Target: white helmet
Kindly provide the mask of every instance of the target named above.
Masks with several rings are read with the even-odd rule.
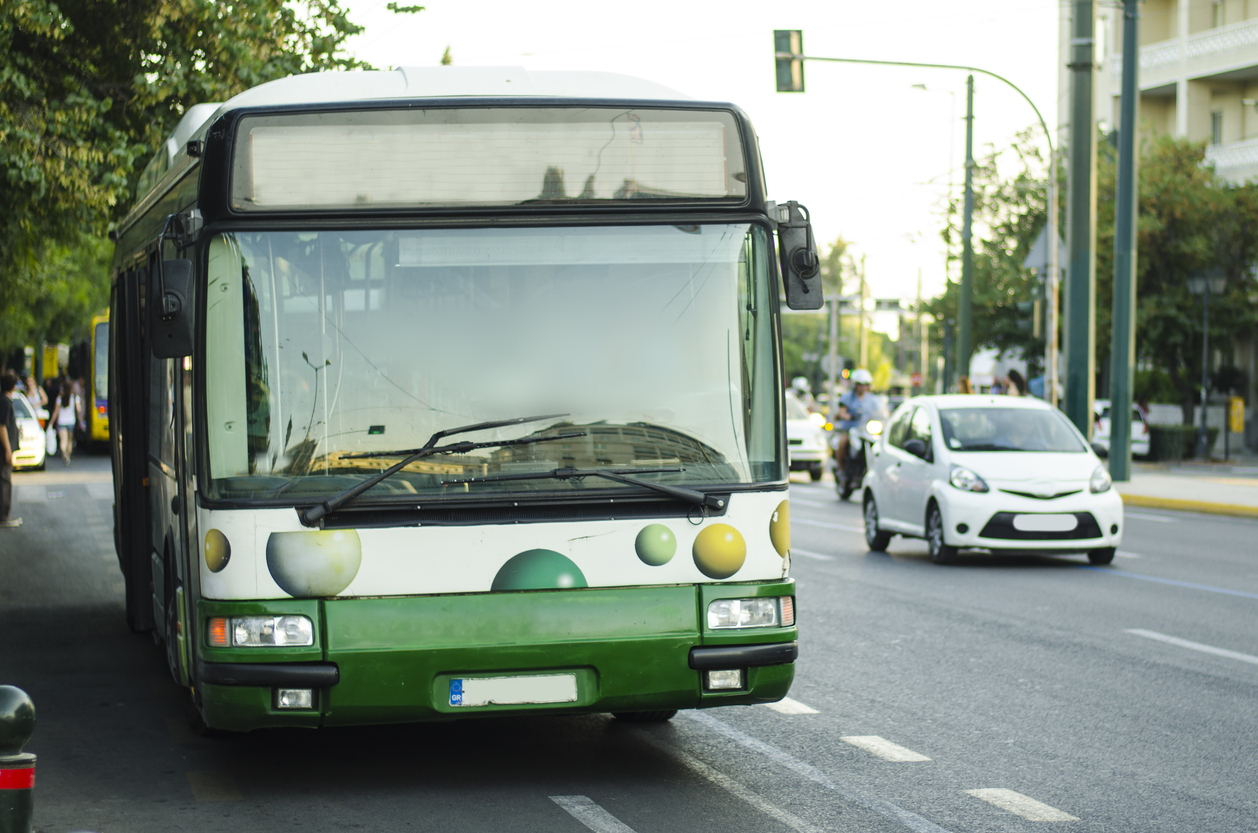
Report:
[[[873,385],[873,378],[870,372],[866,369],[861,368],[853,371],[850,378],[853,384],[858,384]]]
[[[808,379],[803,376],[796,376],[792,382],[792,387],[801,394],[806,394],[810,392],[810,384]]]

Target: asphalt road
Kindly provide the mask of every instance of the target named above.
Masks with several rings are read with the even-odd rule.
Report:
[[[893,541],[889,555],[865,552],[857,506],[839,503],[828,485],[797,482],[792,489],[793,548],[802,642],[796,685],[784,704],[684,713],[665,726],[631,727],[602,716],[481,720],[384,728],[265,732],[204,739],[187,730],[181,698],[151,640],[127,632],[110,534],[107,458],[89,458],[16,477],[22,528],[0,531],[0,682],[24,687],[38,704],[38,729],[27,750],[39,754],[35,825],[37,831],[339,831],[343,830],[664,831],[1039,831],[1238,831],[1258,829],[1258,522],[1144,510],[1128,512],[1125,542],[1112,568],[1091,568],[1083,558],[961,556],[956,566],[933,565],[919,542]]]

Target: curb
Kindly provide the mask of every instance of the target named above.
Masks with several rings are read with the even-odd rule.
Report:
[[[1125,506],[1131,506],[1193,512],[1247,518],[1258,519],[1258,507],[1181,499],[1153,497],[1142,495],[1119,493]]]

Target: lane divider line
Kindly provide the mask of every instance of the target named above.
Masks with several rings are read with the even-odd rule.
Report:
[[[574,795],[572,796],[549,796],[549,798],[573,817],[595,833],[635,833],[632,829],[585,795]]]
[[[929,757],[922,755],[878,736],[843,736],[840,740],[862,749],[884,760],[895,762],[912,762],[931,761]]]
[[[802,505],[814,507],[830,507],[832,504],[795,497],[790,497],[789,500],[793,503],[798,503]]]
[[[1124,511],[1124,518],[1130,518],[1140,520],[1150,521],[1162,523],[1173,523],[1175,519],[1157,515],[1153,515],[1135,512]]]
[[[950,833],[947,829],[893,803],[875,796],[856,786],[836,781],[814,766],[798,759],[781,749],[751,736],[709,715],[695,711],[683,712],[687,719],[697,722],[746,748],[756,751],[788,769],[870,812],[899,823],[916,833]]]
[[[966,790],[967,794],[1031,821],[1078,821],[1078,817],[1069,814],[1017,792],[1007,789],[988,788],[984,789]]]
[[[1116,551],[1116,556],[1124,558],[1139,559],[1145,557],[1139,554],[1120,550],[1121,551]]]
[[[243,796],[230,774],[222,771],[193,771],[185,773],[186,777],[196,801],[201,802],[232,801],[242,800]]]
[[[798,524],[864,534],[864,530],[863,526],[859,527],[850,525],[830,523],[799,518],[791,518],[792,524]]]
[[[823,831],[788,811],[769,802],[734,779],[724,774],[680,749],[652,736],[643,736],[647,741],[668,756],[677,760],[692,771],[752,806],[761,812],[791,828],[799,833],[823,833]]]
[[[1125,577],[1153,582],[1223,594],[1258,600],[1258,594],[1197,584],[1175,580],[1115,570],[1111,568],[1080,564],[1077,568],[1087,570],[1098,571],[1108,575]]]
[[[1258,656],[1237,652],[1142,629],[1126,629],[1124,632],[1176,646],[1252,664],[1258,665]]]
[[[792,556],[800,556],[816,560],[829,561],[834,560],[834,556],[813,552],[792,547],[790,550]]]
[[[819,711],[789,697],[785,697],[781,700],[774,703],[762,704],[766,707],[779,713],[786,715],[795,715],[818,714]]]

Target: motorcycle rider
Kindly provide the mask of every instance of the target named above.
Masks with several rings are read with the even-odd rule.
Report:
[[[846,466],[849,447],[848,430],[860,425],[866,412],[877,408],[879,403],[877,397],[871,393],[873,381],[871,373],[867,369],[861,368],[852,372],[851,377],[853,388],[843,394],[839,400],[838,444],[836,450],[836,466],[840,471]]]

